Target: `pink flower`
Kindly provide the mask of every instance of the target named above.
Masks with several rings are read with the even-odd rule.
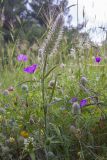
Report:
[[[95,60],[98,64],[101,60],[101,57],[100,56],[96,56],[98,57],[95,57]]]
[[[38,68],[38,64],[34,64],[30,66],[29,66],[25,68],[24,67],[24,72],[26,72],[30,74],[34,73],[37,69]]]
[[[83,107],[87,105],[87,100],[86,99],[82,99],[80,102],[80,107]]]
[[[24,61],[25,63],[28,59],[27,55],[21,54],[17,56],[17,60],[20,61]]]

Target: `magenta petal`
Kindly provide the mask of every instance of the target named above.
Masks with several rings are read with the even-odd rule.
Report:
[[[98,64],[101,60],[101,57],[97,56],[96,58],[95,56],[95,60]]]
[[[74,97],[68,102],[73,103],[79,100],[76,98],[78,97]]]
[[[21,54],[17,56],[17,60],[20,61],[24,61],[24,62],[28,60],[28,59],[27,55]]]
[[[30,66],[29,66],[25,68],[24,67],[24,72],[30,73],[30,74],[34,73],[37,69],[38,68],[38,64],[34,64]]]
[[[82,99],[80,102],[80,107],[83,107],[87,105],[87,100],[86,99]]]

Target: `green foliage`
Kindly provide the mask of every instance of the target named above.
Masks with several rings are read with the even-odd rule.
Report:
[[[27,32],[27,35],[26,33],[25,37],[32,45],[36,40],[37,42],[38,38],[42,36],[45,30],[46,29],[37,24],[32,24],[32,27],[31,25],[28,21],[29,28],[26,24],[24,27],[25,33]],[[30,28],[29,30],[27,29]],[[25,28],[25,26],[26,26],[26,27]]]
[[[16,68],[11,74],[8,70],[2,73],[0,78],[1,86],[0,101],[1,109],[0,107],[1,139],[1,157],[5,159],[13,158],[11,159],[25,159],[28,157],[39,159],[40,155],[42,155],[41,159],[45,160],[48,155],[48,159],[66,159],[70,160],[74,158],[84,159],[90,159],[92,160],[97,159],[101,160],[101,158],[105,159],[107,158],[106,151],[107,146],[106,141],[106,132],[107,128],[106,121],[106,88],[104,87],[106,84],[106,78],[102,80],[104,81],[103,85],[101,79],[97,80],[95,78],[98,74],[101,78],[101,71],[97,68],[101,65],[92,68],[88,67],[86,76],[87,76],[89,81],[87,87],[93,92],[99,93],[99,101],[103,101],[100,107],[95,104],[94,106],[89,106],[82,108],[82,112],[81,115],[73,115],[71,112],[72,106],[69,102],[70,99],[75,96],[80,100],[87,97],[87,95],[84,91],[80,90],[79,83],[75,75],[78,74],[78,68],[74,66],[76,66],[76,61],[72,61],[72,59],[66,58],[66,66],[63,67],[59,65],[56,69],[51,69],[53,63],[55,62],[49,61],[48,64],[50,69],[48,75],[45,80],[45,93],[46,97],[45,102],[47,102],[51,97],[51,101],[47,104],[48,108],[47,117],[47,136],[45,141],[44,137],[45,133],[44,128],[44,116],[42,107],[41,84],[39,69],[35,74],[36,79],[34,82],[34,75],[27,75],[22,73],[23,67],[22,65],[20,69]],[[10,92],[7,96],[3,94],[5,89],[8,89],[9,85],[14,85],[14,91]],[[55,81],[54,85],[50,89],[49,85],[50,80],[55,78],[56,73],[60,73]],[[20,135],[23,130],[27,132],[32,139],[33,137],[33,142],[29,138],[25,138]],[[18,84],[19,82],[23,82],[28,86],[28,90],[22,90],[23,83]],[[75,125],[75,129],[71,130],[71,125]],[[72,67],[71,61],[74,65]]]
[[[60,12],[61,7],[52,19],[47,19],[49,23],[45,21],[47,25],[44,22],[39,15],[40,9],[42,14],[44,14],[44,9],[48,8],[50,3],[52,5],[51,1],[34,1],[30,4],[35,11],[24,17],[20,15],[22,8],[24,9],[26,1],[10,1],[4,1],[0,4],[2,9],[4,8],[4,14],[10,12],[7,16],[9,16],[12,22],[7,30],[12,39],[9,43],[5,43],[3,38],[4,34],[2,24],[0,27],[0,40],[2,45],[0,48],[0,122],[0,159],[7,160],[31,160],[78,160],[107,160],[107,141],[106,143],[107,136],[107,111],[106,107],[107,101],[107,75],[106,62],[103,52],[103,46],[98,48],[102,51],[98,54],[102,57],[101,63],[95,63],[95,57],[98,53],[89,41],[87,33],[81,34],[76,30],[68,30],[64,29],[60,34],[60,28],[63,29],[63,17],[59,18],[56,22],[56,18]],[[23,68],[36,63],[40,66],[34,74],[28,74],[23,72]],[[17,56],[21,53],[28,55],[28,62],[21,62],[17,61]],[[75,102],[71,102],[72,97],[77,97],[75,114],[73,108]],[[80,108],[80,102],[83,98],[87,100],[87,104]],[[80,77],[84,76],[86,79],[84,84]],[[14,7],[16,7],[15,18],[13,14]],[[11,7],[6,6],[12,3]],[[33,13],[34,18],[30,19]],[[87,41],[90,45],[86,46]],[[55,47],[55,52],[52,51]],[[35,3],[33,2],[38,2],[39,4]],[[3,11],[0,10],[1,14]]]

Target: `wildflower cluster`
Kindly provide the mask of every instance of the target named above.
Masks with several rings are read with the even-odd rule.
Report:
[[[34,64],[32,65],[27,67],[23,69],[24,71],[25,72],[30,74],[34,73],[37,69],[38,68],[38,64]],[[23,61],[24,62],[28,61],[28,59],[27,55],[21,54],[17,56],[17,60],[19,61]]]

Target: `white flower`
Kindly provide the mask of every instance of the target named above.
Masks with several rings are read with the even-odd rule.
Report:
[[[34,145],[33,141],[34,143],[34,138],[33,137],[29,137],[26,139],[24,139],[25,150],[29,151],[29,145],[35,146]]]

